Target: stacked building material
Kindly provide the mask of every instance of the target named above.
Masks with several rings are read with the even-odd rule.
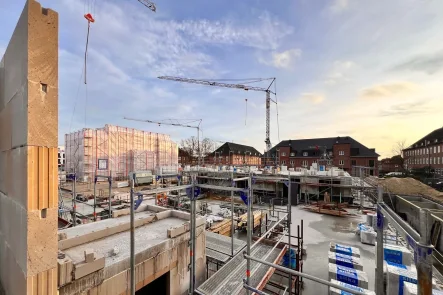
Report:
[[[346,245],[340,244],[333,242],[331,242],[330,245],[330,251],[341,254],[344,254],[349,256],[360,257],[360,250],[357,248]]]
[[[413,261],[413,254],[406,248],[402,246],[387,244],[383,246],[384,256],[384,260],[387,261],[407,266],[411,266],[411,265]],[[377,256],[377,251],[375,253]]]
[[[342,282],[332,279],[331,282],[342,286],[345,287],[352,289],[356,291],[362,292],[368,295],[375,295],[376,293],[372,291],[367,290],[359,287]],[[332,295],[337,295],[350,294],[348,293],[336,288],[330,287],[330,291],[329,294]]]
[[[209,231],[211,232],[221,234],[219,235],[231,236],[231,219],[224,219],[223,221],[215,223],[215,224],[210,227]]]
[[[363,266],[361,263],[360,258],[346,255],[334,252],[329,252],[328,255],[329,259],[329,263],[335,264],[346,267],[362,271],[363,270]]]
[[[416,295],[418,294],[417,285],[412,283],[406,282],[404,282],[403,291],[403,295]],[[443,291],[442,291],[434,289],[432,291],[432,295],[443,295]]]
[[[387,264],[387,271],[386,278],[387,282],[386,287],[386,295],[394,295],[403,294],[404,282],[410,282],[417,285],[417,273],[406,268],[402,268],[392,265]]]
[[[253,222],[254,228],[255,228],[261,224],[261,220],[263,215],[261,211],[257,210],[253,212]],[[238,228],[246,228],[247,224],[247,212],[239,217]]]
[[[335,280],[342,282],[347,283],[351,285],[366,289],[368,289],[368,278],[365,272],[350,268],[341,266],[335,264],[329,263],[329,277],[330,281]]]
[[[372,295],[376,293],[367,290],[368,288],[368,279],[367,275],[363,270],[363,266],[360,260],[360,249],[346,245],[330,242],[330,250],[328,254],[329,260],[329,280],[337,284]],[[331,287],[328,293],[335,295],[347,294],[349,293]]]

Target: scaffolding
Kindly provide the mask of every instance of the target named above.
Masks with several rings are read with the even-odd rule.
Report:
[[[85,182],[92,182],[95,175],[99,174],[112,176],[115,180],[127,180],[129,172],[138,171],[156,170],[165,173],[176,173],[178,168],[178,147],[176,143],[171,140],[169,135],[143,131],[125,127],[109,125],[105,125],[103,128],[93,129],[87,128],[65,135],[66,163],[65,168],[67,172],[71,172],[76,171],[78,180]]]

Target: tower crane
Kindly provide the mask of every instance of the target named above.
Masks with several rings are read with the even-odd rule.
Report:
[[[275,92],[272,92],[270,89],[276,78],[268,78],[252,79],[245,81],[245,84],[249,83],[253,83],[265,81],[271,81],[267,88],[252,86],[240,84],[236,84],[224,83],[216,81],[197,79],[193,79],[180,77],[164,76],[160,76],[159,79],[175,81],[180,82],[197,84],[209,86],[228,88],[240,89],[248,91],[260,91],[266,93],[266,133],[265,138],[266,148],[266,152],[271,149],[270,132],[270,105],[271,101],[275,103],[277,102],[273,100],[272,101],[270,93],[275,94]]]
[[[148,0],[137,0],[141,3],[154,12],[156,12],[156,7],[154,3]]]

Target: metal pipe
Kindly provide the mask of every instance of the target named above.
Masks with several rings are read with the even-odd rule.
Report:
[[[195,281],[195,260],[194,256],[195,246],[195,205],[194,207],[195,199],[195,177],[191,175],[192,179],[192,185],[190,201],[191,208],[190,209],[191,212],[190,217],[190,240],[189,242],[191,247],[190,252],[190,281],[189,294],[191,295],[194,293],[195,285],[194,287]]]
[[[251,219],[252,212],[251,211],[252,196],[251,191],[252,193],[252,186],[251,175],[249,172],[248,186],[247,205],[248,209],[247,214],[247,254],[250,255],[251,251],[251,244],[253,227]],[[250,259],[247,259],[246,278],[246,284],[249,285],[250,283],[250,279],[251,263]],[[250,290],[247,289],[247,294],[250,295]]]
[[[97,176],[95,176],[94,179],[94,211],[93,213],[94,217],[94,221],[97,221],[96,210],[96,190]]]
[[[130,199],[130,253],[130,281],[131,279],[130,288],[130,293],[131,295],[135,295],[135,243],[134,222],[134,189],[135,175],[133,172],[133,179],[131,180]]]
[[[420,235],[409,224],[402,219],[391,209],[383,202],[379,205],[379,206],[384,216],[390,220],[388,221],[393,224],[395,228],[400,229],[400,231],[405,237],[409,236],[416,242],[420,240]]]
[[[289,268],[291,268],[291,221],[292,223],[291,216],[291,208],[292,210],[291,203],[291,182],[290,171],[288,171],[288,221],[287,219],[288,227],[288,254]],[[289,281],[289,295],[292,295],[292,274],[289,274],[288,283]]]
[[[234,223],[234,193],[235,192],[231,191],[231,255],[233,258],[234,254],[234,230],[235,232]],[[234,177],[234,174],[232,170],[231,172],[231,179],[235,178]],[[235,183],[235,182],[233,180],[232,185],[233,187]]]
[[[73,191],[73,200],[72,198],[73,206],[73,226],[76,226],[76,171],[74,167],[74,174]]]
[[[375,279],[376,293],[379,294],[384,294],[384,285],[383,264],[384,256],[383,241],[383,237],[384,217],[380,207],[383,203],[383,189],[380,185],[378,188],[378,195],[377,208],[378,206],[377,215],[377,248],[376,275]]]
[[[111,198],[112,194],[112,179],[111,174],[112,176],[112,171],[110,171],[110,174],[108,178],[109,186],[109,210],[108,208],[109,212],[109,218],[113,217],[112,216],[111,211],[112,202]]]
[[[347,287],[324,280],[311,275],[306,274],[293,270],[287,268],[273,263],[271,263],[261,259],[255,258],[244,253],[243,256],[247,259],[261,263],[274,268],[283,272],[308,279],[319,283],[325,285],[342,290],[348,292],[352,294],[361,295],[365,295],[365,293],[348,288]]]
[[[432,258],[433,247],[430,241],[430,236],[431,230],[428,226],[428,222],[430,215],[429,209],[420,209],[419,219],[420,223],[420,239],[415,250],[415,255],[417,271],[418,291],[418,295],[432,295],[432,272],[433,256]]]
[[[279,220],[266,232],[250,247],[253,248],[262,240],[263,240],[266,235],[271,231],[279,224],[289,215],[287,214],[286,214]]]
[[[269,294],[257,289],[253,287],[249,286],[245,279],[243,281],[243,288],[245,288],[249,294],[251,291],[259,295],[269,295]]]
[[[243,178],[237,178],[232,180],[236,182],[239,181],[247,180],[250,178],[248,177],[241,177]]]

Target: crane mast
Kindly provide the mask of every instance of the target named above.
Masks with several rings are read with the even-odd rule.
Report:
[[[240,84],[224,83],[220,82],[207,80],[186,78],[180,77],[164,76],[160,76],[159,79],[168,80],[179,82],[189,83],[202,85],[209,86],[213,86],[217,87],[228,88],[239,89],[247,91],[260,91],[266,93],[266,132],[265,136],[266,152],[268,152],[272,147],[270,139],[270,109],[271,101],[277,103],[271,99],[271,93],[276,94],[269,89],[275,81],[275,78],[266,78],[252,79],[248,82],[259,82],[272,80],[267,88],[246,85]]]

